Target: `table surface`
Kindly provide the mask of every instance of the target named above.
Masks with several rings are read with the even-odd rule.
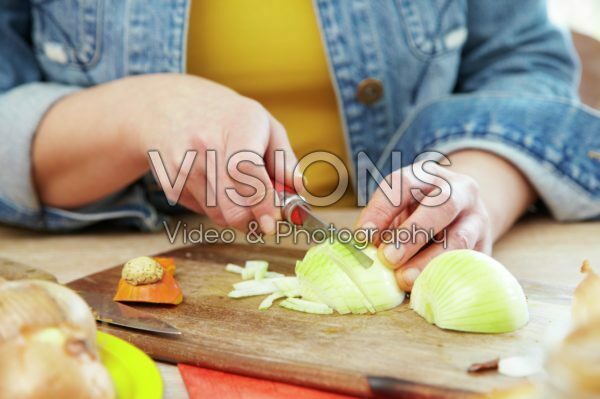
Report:
[[[181,235],[171,244],[165,231],[151,234],[113,230],[93,230],[71,234],[48,234],[0,226],[0,256],[53,273],[63,283],[103,270],[124,262],[135,256],[158,253],[184,246]],[[503,263],[519,278],[573,288],[580,280],[579,267],[583,259],[589,259],[592,265],[600,265],[600,222],[562,224],[552,221],[548,217],[530,216],[521,221],[497,243],[494,249],[494,256]],[[165,399],[188,397],[177,367],[172,365],[157,363],[165,384]],[[322,217],[341,227],[350,227],[358,214],[356,210],[321,211]],[[203,218],[187,217],[183,219],[190,230],[202,224],[205,228],[210,225]]]

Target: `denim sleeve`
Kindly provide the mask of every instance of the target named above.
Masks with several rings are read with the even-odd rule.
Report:
[[[600,217],[600,161],[590,154],[600,150],[600,114],[578,103],[576,91],[578,82],[577,63],[570,41],[549,22],[544,0],[471,0],[469,4],[468,39],[463,50],[462,61],[455,96],[427,105],[417,112],[408,130],[419,130],[413,142],[414,151],[435,150],[446,153],[468,148],[481,149],[503,157],[519,168],[530,181],[557,220],[579,220]]]
[[[105,220],[113,220],[145,230],[154,230],[160,221],[160,216],[146,198],[142,184],[134,185],[101,201],[75,210],[68,211],[43,206],[37,197],[32,176],[31,147],[38,125],[47,111],[56,101],[80,89],[79,87],[46,82],[37,62],[31,43],[31,31],[30,2],[25,0],[3,0],[0,5],[0,222],[37,229],[58,230],[68,230],[82,227]]]
[[[390,150],[402,150],[403,159],[409,160],[426,151],[436,151],[446,154],[466,148],[474,148],[494,153],[509,160],[525,174],[556,219],[565,221],[570,220],[595,219],[600,218],[600,159],[596,159],[591,153],[600,150],[600,112],[563,99],[538,96],[520,96],[489,93],[471,93],[438,100],[420,107],[403,126],[392,141],[378,168],[386,173],[391,171]],[[511,187],[501,187],[510,193]]]
[[[462,93],[486,90],[493,91],[510,92],[514,94],[532,94],[576,98],[578,82],[578,65],[574,48],[567,33],[561,31],[552,24],[548,17],[545,0],[469,0],[468,5],[468,37],[463,49],[456,91]]]

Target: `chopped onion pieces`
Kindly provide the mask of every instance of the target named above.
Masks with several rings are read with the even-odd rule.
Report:
[[[260,303],[259,308],[261,310],[266,310],[270,308],[275,300],[282,298],[287,296],[282,292],[280,291],[272,293],[268,296]]]
[[[256,260],[251,260],[245,262],[245,267],[242,272],[242,279],[247,280],[255,278],[258,273],[259,277],[256,279],[261,279],[267,271],[268,267],[268,262],[264,261]]]
[[[229,272],[238,274],[242,274],[244,268],[238,265],[229,263],[231,264],[229,264],[226,265],[225,270]]]
[[[334,310],[325,304],[296,298],[288,298],[280,303],[280,307],[281,306],[287,309],[308,313],[315,314],[332,314]]]

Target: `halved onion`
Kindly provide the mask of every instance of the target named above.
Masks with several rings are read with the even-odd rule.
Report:
[[[314,302],[296,298],[288,298],[280,303],[280,307],[281,306],[288,309],[293,310],[314,314],[333,314],[333,309],[322,303]]]
[[[238,298],[270,294],[260,305],[259,309],[264,310],[269,308],[275,300],[285,297],[289,298],[280,305],[290,309],[315,313],[330,313],[328,309],[333,309],[342,314],[352,313],[357,314],[378,312],[398,306],[403,302],[405,295],[398,287],[393,273],[378,260],[376,255],[377,251],[374,247],[365,248],[364,252],[374,260],[374,264],[367,270],[359,263],[345,245],[337,243],[324,243],[309,249],[303,260],[296,263],[296,277],[284,277],[278,273],[268,271],[268,263],[264,261],[248,261],[244,268],[228,265],[226,270],[241,274],[245,281],[234,284],[234,290],[227,295],[232,298]],[[257,272],[261,273],[262,279],[257,279]],[[305,302],[299,302],[298,297],[302,297]],[[246,280],[254,276],[255,280]]]
[[[443,253],[432,260],[416,280],[412,290],[410,306],[427,321],[441,328],[468,332],[491,333],[501,333],[514,331],[524,326],[529,320],[528,308],[524,292],[515,277],[501,264],[489,256],[473,250],[454,250]]]
[[[374,247],[368,247],[363,252],[374,260],[374,264],[369,268],[364,268],[355,258],[350,250],[343,244],[335,242],[321,244],[310,249],[302,261],[297,262],[295,271],[300,284],[300,290],[302,298],[314,302],[322,303],[342,314],[352,313],[356,314],[373,313],[393,308],[399,305],[403,302],[405,295],[399,288],[396,282],[394,273],[379,261]]]

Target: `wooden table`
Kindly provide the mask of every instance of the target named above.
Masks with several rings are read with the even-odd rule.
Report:
[[[94,230],[73,234],[52,235],[5,227],[0,227],[0,256],[14,260],[53,273],[61,282],[65,283],[123,262],[136,256],[161,252],[183,246],[181,239],[171,245],[165,233],[145,234],[133,232]],[[593,265],[600,265],[600,223],[584,223],[560,224],[543,217],[528,217],[515,226],[495,247],[494,256],[502,262],[519,278],[568,287],[574,287],[580,280],[579,267],[583,259],[588,258]],[[177,368],[171,365],[158,363],[165,383],[165,398],[186,398],[187,394]],[[338,227],[351,226],[358,212],[352,210],[322,212],[323,219],[333,221]],[[185,220],[190,228],[206,221],[196,217],[190,217]]]

